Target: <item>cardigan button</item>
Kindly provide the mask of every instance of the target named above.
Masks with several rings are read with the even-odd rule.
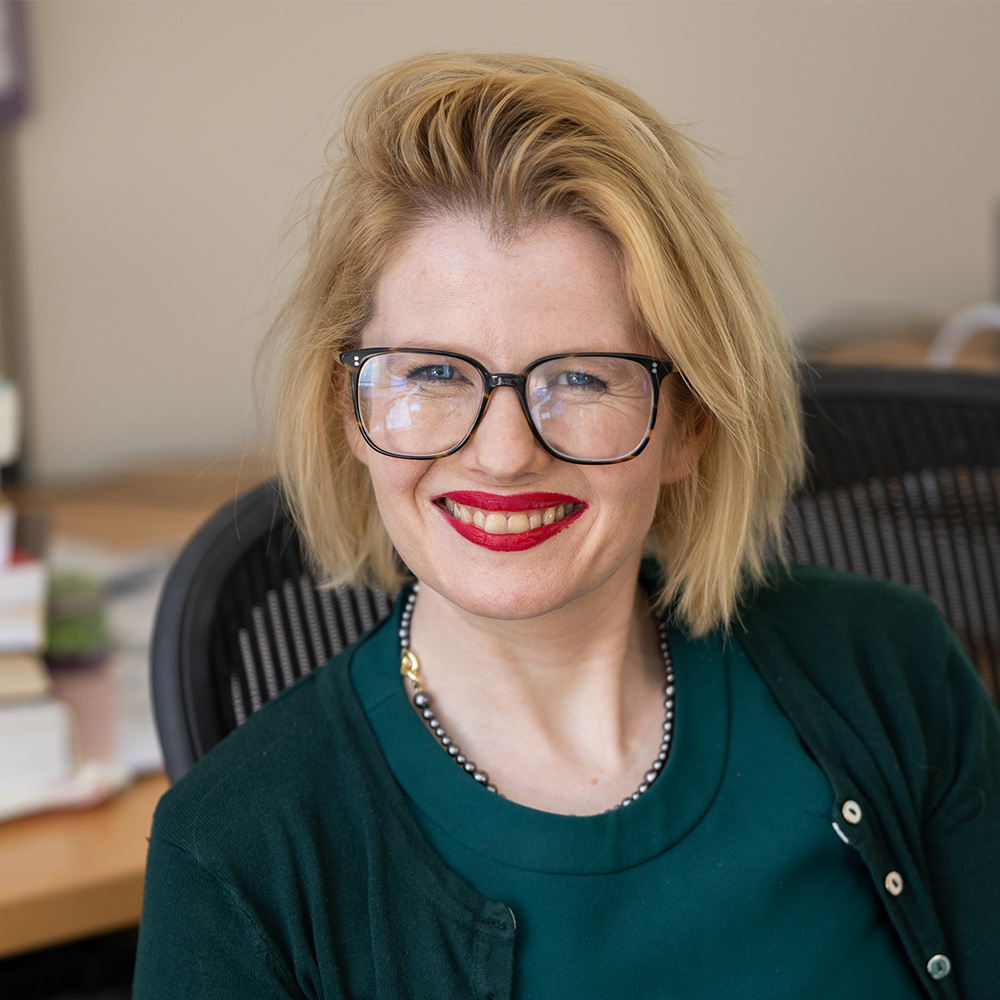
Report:
[[[949,957],[939,954],[931,958],[928,962],[926,967],[928,972],[932,979],[936,980],[940,980],[948,976],[951,970],[951,963]]]
[[[884,882],[887,891],[893,896],[899,896],[903,890],[904,884],[901,875],[895,871],[891,871],[886,876]]]
[[[846,800],[842,807],[842,814],[846,821],[854,825],[860,823],[862,816],[862,812],[861,808],[857,802],[853,800]]]

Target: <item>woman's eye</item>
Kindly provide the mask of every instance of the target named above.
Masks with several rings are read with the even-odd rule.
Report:
[[[606,382],[596,376],[583,371],[567,371],[558,379],[556,384],[561,384],[573,388],[578,388],[596,390],[605,390],[607,386]]]
[[[442,393],[461,393],[466,394],[473,391],[474,384],[462,366],[442,362],[427,364],[415,364],[405,374],[405,386],[409,387],[409,391]]]
[[[457,374],[451,365],[443,364],[437,364],[418,367],[410,371],[407,376],[410,380],[418,381],[439,382],[452,380]]]

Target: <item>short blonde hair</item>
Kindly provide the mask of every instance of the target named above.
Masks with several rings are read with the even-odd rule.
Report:
[[[775,542],[787,496],[800,477],[803,463],[795,366],[785,330],[750,254],[702,172],[691,143],[630,90],[577,64],[547,58],[474,54],[437,54],[406,60],[378,73],[360,88],[346,115],[342,150],[316,209],[304,272],[276,327],[287,334],[279,390],[277,429],[280,471],[299,529],[318,566],[334,583],[373,580],[391,593],[406,577],[379,515],[367,469],[353,455],[344,429],[348,379],[333,376],[338,353],[359,346],[362,331],[373,313],[376,283],[393,249],[419,222],[445,214],[475,213],[499,233],[513,238],[520,227],[559,217],[590,225],[609,238],[617,253],[631,307],[655,346],[673,359],[684,377],[686,404],[711,416],[712,435],[696,467],[685,479],[662,488],[648,543],[663,568],[657,607],[675,604],[675,618],[697,635],[731,622],[744,584],[761,579],[767,547]]]

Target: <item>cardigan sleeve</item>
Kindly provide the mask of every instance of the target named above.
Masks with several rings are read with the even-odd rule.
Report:
[[[937,786],[940,792],[923,824],[922,838],[931,890],[949,941],[952,962],[962,995],[970,998],[992,996],[1000,980],[1000,718],[955,637],[949,633],[949,647],[935,714],[940,726],[938,750],[942,761],[950,760],[951,766],[942,770]]]
[[[288,1000],[305,996],[295,985],[284,961],[237,893],[201,866],[191,854],[153,833],[148,854],[142,916],[133,989],[133,1000],[178,1000],[210,997],[217,1000]]]

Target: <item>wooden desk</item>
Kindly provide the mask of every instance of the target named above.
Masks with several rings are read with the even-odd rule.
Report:
[[[169,785],[163,774],[142,778],[121,795],[95,807],[77,812],[47,813],[0,824],[0,957],[136,925],[140,914],[146,849],[152,814],[157,801]]]
[[[270,469],[259,461],[234,464],[192,462],[167,466],[153,466],[107,475],[96,481],[42,487],[14,488],[9,491],[18,509],[45,515],[52,532],[124,549],[160,545],[177,548],[218,508],[259,483],[270,474]]]
[[[137,925],[140,915],[147,839],[156,802],[169,785],[164,775],[142,778],[121,795],[86,811],[46,813],[0,824],[0,957]],[[22,509],[44,512],[54,532],[124,548],[152,545],[178,546],[219,506],[263,479],[266,469],[195,463],[128,473],[93,484],[15,491],[15,500]]]

